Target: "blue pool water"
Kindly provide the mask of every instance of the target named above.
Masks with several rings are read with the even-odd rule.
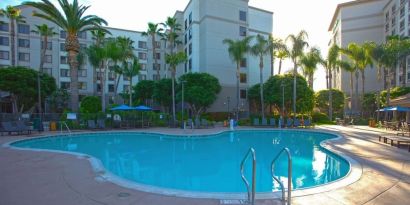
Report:
[[[131,181],[141,184],[186,191],[205,192],[228,192],[233,193],[246,191],[240,172],[240,164],[244,156],[251,146],[256,150],[257,168],[257,192],[268,192],[279,189],[278,184],[272,182],[270,167],[271,161],[282,148],[286,147],[290,149],[293,159],[293,175],[292,180],[293,188],[305,188],[324,184],[338,179],[345,176],[349,170],[349,163],[342,158],[326,150],[319,145],[321,141],[337,137],[330,134],[313,132],[297,131],[237,131],[202,137],[175,137],[157,134],[137,133],[110,133],[84,134],[73,136],[43,138],[17,142],[11,145],[22,148],[29,148],[76,152],[87,154],[99,159],[107,170],[116,175]],[[284,154],[276,163],[275,174],[282,180],[287,180],[287,159]],[[248,160],[246,175],[250,179],[251,164]]]

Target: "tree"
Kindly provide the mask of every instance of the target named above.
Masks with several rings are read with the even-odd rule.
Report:
[[[240,40],[224,39],[223,42],[224,44],[228,45],[228,52],[231,58],[236,64],[236,73],[237,81],[236,85],[237,89],[236,93],[237,95],[236,100],[236,119],[238,122],[239,118],[239,111],[240,91],[239,87],[240,81],[240,69],[241,63],[244,58],[245,55],[249,52],[251,48],[249,44],[253,37],[249,36]]]
[[[142,33],[143,36],[149,36],[151,37],[152,49],[152,55],[154,60],[154,64],[157,65],[156,51],[157,46],[156,45],[156,37],[158,36],[162,36],[163,29],[158,27],[160,25],[149,22],[147,31]],[[157,75],[160,76],[160,69],[157,69]],[[154,71],[154,68],[153,69]]]
[[[353,114],[353,107],[354,103],[353,98],[353,84],[354,78],[353,76],[356,69],[352,64],[351,62],[347,61],[339,61],[338,59],[337,64],[341,69],[346,71],[350,73],[350,104],[351,102],[350,109],[350,116],[354,115]]]
[[[398,97],[403,96],[409,93],[410,93],[410,87],[393,87],[395,88],[391,88],[390,91],[387,89],[381,92],[381,102],[384,107],[389,107],[390,105],[391,104],[387,104],[387,95],[389,91],[390,93],[390,99],[388,100],[394,99]]]
[[[87,113],[94,114],[100,112],[101,112],[102,108],[101,102],[99,98],[96,96],[88,96],[84,98],[83,98],[82,102],[81,100],[80,109],[81,113]]]
[[[202,113],[214,103],[217,98],[217,96],[221,90],[221,87],[217,78],[207,73],[187,73],[189,74],[182,75],[179,79],[180,82],[184,81],[185,85],[184,94],[184,102],[189,103],[192,111],[198,119]],[[180,100],[182,95],[180,88],[178,94],[177,94]],[[183,86],[178,86],[181,88]]]
[[[41,2],[24,2],[23,5],[32,6],[43,13],[34,12],[32,15],[52,22],[67,32],[65,47],[68,53],[68,59],[70,68],[71,78],[70,88],[71,94],[71,107],[74,112],[78,111],[79,102],[78,83],[78,68],[77,55],[80,49],[80,46],[77,33],[100,29],[102,24],[107,25],[106,21],[99,17],[94,15],[85,15],[85,13],[91,6],[78,5],[78,0],[73,0],[72,4],[65,0],[58,0],[58,2],[62,12],[48,0],[41,0]]]
[[[263,88],[263,71],[264,63],[263,65],[264,57],[265,55],[270,53],[271,49],[270,48],[267,40],[262,36],[258,34],[256,37],[256,44],[252,46],[250,50],[252,55],[253,55],[259,58],[260,79],[260,94],[261,110],[261,114],[263,120],[265,117],[264,105]]]
[[[9,26],[11,42],[10,47],[11,45],[11,64],[12,66],[16,66],[16,55],[15,57],[16,51],[16,45],[15,40],[16,38],[15,25],[20,22],[25,22],[24,20],[25,16],[24,18],[21,14],[21,10],[15,7],[11,6],[7,6],[6,9],[1,9],[0,12],[2,15],[9,19]]]
[[[160,104],[164,109],[169,111],[169,108],[173,101],[172,92],[172,79],[162,79],[158,81],[155,81],[154,88],[153,96],[154,100]]]
[[[37,81],[37,75],[40,75],[40,81],[42,89],[40,95],[43,101],[45,97],[56,90],[56,84],[55,79],[47,74],[36,71],[35,70],[23,67],[8,67],[0,69],[0,90],[10,92],[13,106],[13,112],[15,113],[29,110],[37,103],[33,100],[38,96]]]
[[[111,34],[110,32],[104,29],[99,29],[95,30],[92,30],[91,33],[92,34],[92,38],[94,41],[94,45],[97,47],[101,47],[105,40],[107,34]],[[96,96],[98,92],[97,89],[97,76],[99,75],[102,73],[102,68],[100,64],[100,62],[90,62],[92,65],[94,69],[93,70],[93,88],[94,96]],[[97,68],[98,70],[98,75],[97,74]]]
[[[133,86],[133,90],[135,94],[134,99],[145,103],[146,105],[148,100],[153,98],[154,92],[155,82],[150,80],[140,80],[137,85]]]
[[[332,98],[333,92],[332,93],[333,89],[332,83],[333,77],[332,71],[333,71],[339,68],[338,63],[339,51],[339,47],[335,44],[333,44],[330,48],[328,52],[327,57],[326,59],[321,59],[321,62],[325,69],[327,73],[327,79],[326,77],[327,83],[327,88],[331,91],[328,96],[329,108],[328,112],[329,120],[332,121],[333,119],[333,96]]]
[[[165,59],[167,64],[169,65],[171,69],[172,87],[172,107],[173,119],[173,123],[177,122],[176,121],[175,106],[175,84],[176,68],[178,65],[184,62],[186,62],[187,58],[186,54],[183,52],[177,52],[179,53],[171,54],[167,54]]]
[[[141,66],[137,58],[135,58],[134,57],[133,62],[129,63],[125,63],[124,68],[124,76],[128,77],[130,79],[129,94],[129,106],[132,106],[132,95],[133,77],[134,77],[139,74],[140,70],[141,70]]]
[[[174,50],[175,46],[181,43],[178,39],[179,35],[178,34],[181,30],[181,24],[179,24],[177,19],[173,17],[168,17],[166,21],[163,23],[160,24],[165,27],[164,31],[166,31],[162,34],[161,35],[165,42],[168,42],[169,47],[170,51],[169,54],[172,55],[174,54]],[[165,68],[165,73],[167,73],[167,71]]]
[[[279,60],[279,68],[278,73],[280,76],[281,72],[282,64],[283,60],[289,57],[289,52],[285,45],[284,47],[279,50],[276,54],[276,56]]]
[[[269,52],[271,68],[271,76],[275,75],[274,74],[274,64],[276,53],[281,49],[282,49],[286,47],[283,43],[284,42],[280,39],[275,38],[270,34],[268,38],[268,40],[267,44]]]
[[[319,49],[314,47],[307,53],[301,57],[300,62],[300,63],[302,67],[302,71],[304,75],[308,82],[310,88],[313,89],[314,73],[315,73],[317,69],[317,65],[319,64],[321,60],[321,56],[320,51]]]
[[[343,114],[344,107],[345,101],[345,97],[343,92],[339,90],[333,89],[331,90],[333,91],[326,90],[322,90],[316,93],[315,96],[315,105],[320,111],[324,113],[330,109],[330,104],[331,106],[329,99],[330,94],[332,94],[332,100],[331,98],[333,108],[331,114],[333,115],[334,113],[340,116]]]
[[[247,93],[251,109],[251,111],[253,107],[254,108],[257,110],[259,110],[259,106],[261,106],[260,101],[260,84],[256,84],[254,85],[248,89],[248,93]],[[267,101],[265,99],[263,100]],[[265,96],[263,97],[265,98]]]
[[[119,83],[121,78],[124,74],[125,70],[124,70],[128,60],[132,61],[135,57],[133,52],[134,48],[133,43],[134,45],[134,41],[133,41],[128,37],[120,37],[122,36],[115,38],[116,46],[118,46],[118,52],[114,53],[112,53],[116,56],[111,56],[111,58],[114,62],[113,70],[116,75],[116,80],[114,94],[115,94],[115,98],[117,98],[118,90]]]
[[[289,56],[291,59],[294,65],[293,74],[294,78],[293,95],[293,112],[296,113],[296,104],[297,98],[296,100],[297,94],[297,84],[296,86],[297,80],[297,67],[300,59],[303,55],[303,50],[304,52],[305,47],[309,46],[306,40],[308,37],[306,31],[302,30],[296,35],[292,34],[287,37],[286,41],[290,41],[291,43],[291,48],[289,52]]]
[[[59,113],[63,113],[68,107],[69,106],[68,101],[69,103],[70,96],[66,89],[60,89],[62,88],[55,90],[50,96],[49,101],[52,112]]]

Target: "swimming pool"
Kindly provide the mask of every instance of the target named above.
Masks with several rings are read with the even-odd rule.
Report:
[[[281,149],[287,147],[291,150],[293,161],[293,170],[292,185],[294,189],[301,189],[319,186],[339,179],[347,175],[350,169],[349,162],[321,147],[320,143],[325,140],[336,138],[335,135],[317,132],[284,130],[268,131],[259,130],[226,132],[214,135],[186,137],[147,133],[140,133],[132,132],[79,134],[71,136],[50,137],[19,141],[11,144],[13,147],[47,150],[65,151],[86,154],[99,159],[106,170],[122,178],[139,184],[168,189],[193,192],[222,193],[232,193],[247,192],[241,177],[240,170],[240,164],[244,156],[251,146],[256,150],[257,168],[256,188],[258,192],[271,192],[279,189],[279,185],[273,182],[270,172],[270,164],[272,160]],[[287,180],[287,159],[283,154],[275,165],[275,174],[282,180]],[[249,163],[245,170],[246,177],[251,180],[251,164]]]

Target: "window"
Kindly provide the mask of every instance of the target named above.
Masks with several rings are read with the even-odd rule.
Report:
[[[44,62],[47,63],[52,63],[52,55],[45,55],[44,58]]]
[[[189,55],[193,54],[192,53],[192,44],[193,43],[189,44]]]
[[[190,28],[189,31],[189,40],[193,39],[192,38],[192,28]]]
[[[246,22],[247,20],[247,16],[245,11],[239,11],[239,17],[240,21],[242,21]]]
[[[0,25],[0,31],[8,32],[9,30],[9,24],[7,23],[3,23],[1,24]]]
[[[52,42],[47,42],[47,48],[45,49],[49,50],[52,50]],[[41,49],[44,49],[44,41],[41,41]]]
[[[43,73],[45,73],[51,76],[52,76],[52,68],[44,68],[40,71]]]
[[[78,69],[78,77],[87,77],[87,70],[85,69]]]
[[[25,53],[22,52],[18,53],[18,60],[21,61],[25,61],[26,62],[30,61],[30,54],[29,53]]]
[[[247,97],[247,91],[242,89],[240,91],[240,98],[242,99],[246,99]]]
[[[240,83],[247,83],[247,74],[244,73],[240,73]]]
[[[188,41],[187,33],[186,35],[185,33],[184,40],[184,44],[186,45]]]
[[[130,86],[131,85],[124,85],[123,87],[123,91],[127,91],[128,93]]]
[[[108,91],[110,92],[114,92],[114,85],[113,84],[109,84],[108,87]]]
[[[157,48],[161,48],[161,42],[160,41],[156,41],[155,44],[156,49]]]
[[[102,90],[101,84],[97,84],[97,92],[101,92]]]
[[[147,54],[142,52],[139,52],[138,54],[138,58],[141,60],[146,60],[147,58]]]
[[[60,43],[60,51],[66,52],[64,51],[66,51],[65,47],[65,43]]]
[[[160,75],[154,74],[153,75],[153,80],[160,80]]]
[[[187,71],[188,65],[186,61],[184,64],[184,73],[185,73],[189,72]]]
[[[147,70],[146,69],[146,64],[140,63],[141,69],[143,71]]]
[[[70,82],[61,82],[60,85],[61,90],[62,89],[66,89],[66,90],[70,89]]]
[[[185,19],[185,30],[187,30],[188,26],[187,19]]]
[[[0,37],[0,45],[5,46],[9,46],[9,37],[1,36]]]
[[[394,17],[392,17],[391,23],[393,27],[396,23],[396,18]]]
[[[403,17],[405,13],[405,7],[402,7],[400,10],[400,17]]]
[[[243,67],[247,67],[247,59],[245,58],[244,57],[240,63],[240,66]]]
[[[61,38],[65,39],[67,36],[67,35],[66,31],[62,31],[64,30],[60,31],[60,38]]]
[[[115,80],[115,73],[113,72],[109,72],[108,75],[108,80],[113,81]]]
[[[60,77],[70,77],[70,70],[68,69],[60,69]]]
[[[86,39],[87,37],[86,32],[79,32],[78,34],[78,38],[82,39]]]
[[[392,8],[392,13],[393,15],[396,11],[396,5],[393,5]]]
[[[87,83],[85,82],[78,82],[78,89],[82,90],[86,90],[87,88]]]
[[[87,45],[83,43],[81,43],[79,44],[81,49],[86,49],[87,47]]]
[[[23,34],[30,34],[30,26],[28,25],[22,24],[18,24],[18,33]]]
[[[400,22],[400,31],[403,31],[404,29],[405,21],[404,20]]]
[[[385,32],[388,32],[389,30],[389,24],[386,24],[385,27]]]
[[[389,12],[387,12],[385,17],[387,22],[388,18],[389,20]]]
[[[189,24],[193,23],[192,22],[192,11],[189,15]]]
[[[153,70],[160,70],[161,66],[160,64],[153,64]]]
[[[189,71],[192,71],[192,59],[193,58],[189,59],[188,63],[188,67]]]
[[[28,39],[18,39],[18,47],[25,48],[30,48],[30,40]]]
[[[146,80],[146,75],[142,74],[140,75],[139,76],[139,81]]]
[[[159,53],[155,53],[154,58],[158,60],[162,59],[161,58],[161,54]]]
[[[1,51],[0,49],[0,59],[7,60],[9,60],[9,52],[7,51]]]
[[[68,64],[68,60],[67,56],[60,56],[60,64]]]
[[[128,76],[123,75],[123,80],[126,81],[130,81],[130,77]]]
[[[239,32],[240,36],[246,36],[247,35],[247,31],[246,27],[240,26],[239,28]]]
[[[146,49],[147,47],[147,42],[142,41],[138,41],[138,48]]]

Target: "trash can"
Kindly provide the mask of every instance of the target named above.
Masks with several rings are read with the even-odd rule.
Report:
[[[57,123],[55,121],[51,121],[50,123],[49,130],[52,131],[56,131],[57,129]]]
[[[39,132],[44,131],[44,128],[42,122],[40,118],[34,118],[33,121],[33,129],[36,130],[41,131]]]

